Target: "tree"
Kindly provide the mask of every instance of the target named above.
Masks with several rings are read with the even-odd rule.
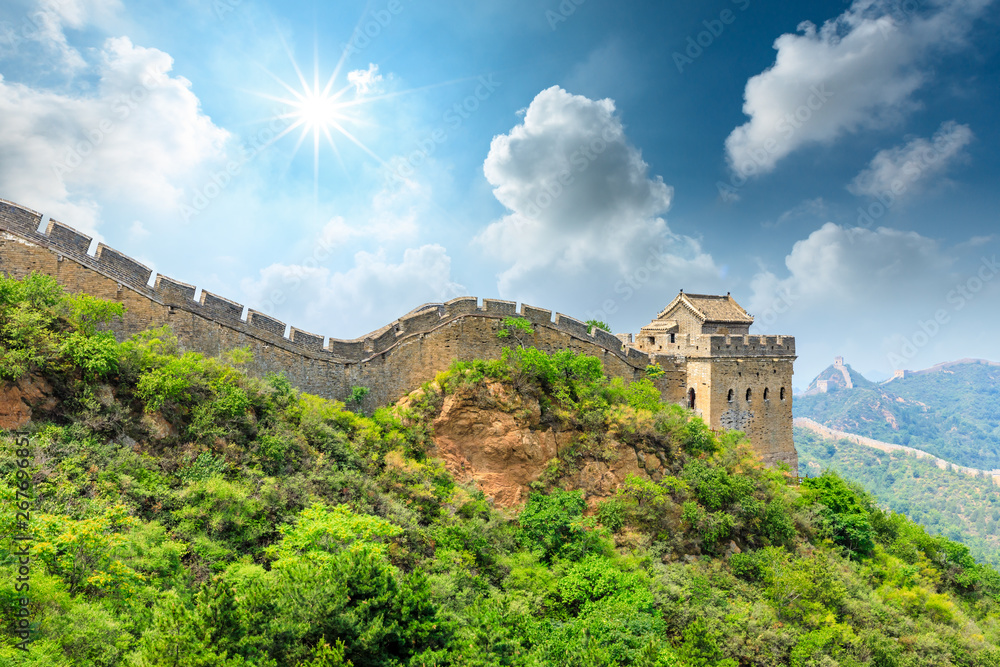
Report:
[[[517,341],[519,347],[523,349],[525,345],[528,335],[533,334],[534,330],[527,319],[519,317],[512,317],[508,316],[503,319],[496,337],[503,339],[512,338]]]
[[[610,333],[611,331],[611,325],[603,321],[595,319],[586,320],[586,324],[588,325],[588,333],[592,333],[595,328],[603,330]]]

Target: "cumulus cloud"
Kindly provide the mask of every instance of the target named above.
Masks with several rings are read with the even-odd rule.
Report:
[[[383,78],[378,72],[378,65],[370,63],[366,70],[358,70],[350,71],[347,75],[348,82],[354,86],[357,95],[365,95],[376,89]]]
[[[40,210],[91,233],[97,228],[99,213],[98,198],[109,201],[133,199],[151,207],[174,208],[185,185],[207,163],[222,156],[229,133],[218,127],[202,111],[188,79],[169,75],[174,60],[159,49],[136,46],[126,37],[107,39],[97,55],[98,82],[93,92],[77,94],[33,87],[0,78],[0,115],[5,119],[0,131],[0,185],[6,197]]]
[[[767,270],[759,272],[752,281],[753,296],[747,305],[756,318],[755,329],[763,333],[789,333],[797,336],[803,385],[837,354],[855,360],[856,367],[888,374],[897,367],[920,368],[951,359],[957,349],[970,349],[964,343],[968,327],[954,323],[965,317],[975,317],[979,326],[989,328],[1000,325],[1000,320],[991,304],[1000,290],[1000,279],[996,279],[996,244],[960,244],[951,248],[917,233],[886,228],[849,228],[827,223],[804,239],[796,242],[785,260],[785,276]],[[977,288],[963,296],[959,290],[971,279],[980,281]],[[918,346],[912,340],[923,324],[935,330],[934,336],[916,335]],[[943,312],[943,322],[928,324]]]
[[[406,249],[400,263],[391,263],[381,249],[378,253],[359,252],[354,257],[354,266],[343,272],[334,272],[316,263],[290,264],[273,264],[261,270],[257,280],[243,280],[242,287],[253,307],[285,319],[295,326],[338,338],[357,337],[390,322],[421,303],[443,301],[464,294],[465,288],[451,280],[451,260],[443,246],[428,244],[415,248]]]
[[[715,284],[718,271],[697,240],[673,233],[661,215],[669,208],[673,190],[658,176],[651,176],[639,150],[629,143],[612,99],[594,100],[554,87],[539,92],[524,113],[522,122],[507,133],[494,138],[483,169],[496,197],[510,212],[485,228],[475,240],[484,251],[508,264],[499,277],[500,294],[506,297],[562,304],[582,316],[610,298],[618,309],[644,285],[674,290],[687,284]],[[650,296],[662,302],[662,289],[649,289]]]
[[[973,134],[967,125],[957,124],[954,120],[943,123],[931,139],[915,138],[901,146],[879,151],[864,170],[858,174],[848,186],[850,192],[858,196],[884,197],[888,195],[899,197],[905,194],[913,194],[931,178],[944,172],[950,164],[963,155],[963,148],[973,140]]]
[[[959,0],[945,4],[932,3],[931,11],[919,13],[904,11],[908,6],[882,0],[856,0],[846,12],[818,27],[808,21],[799,25],[799,34],[783,34],[773,43],[777,53],[774,65],[746,82],[743,111],[751,120],[733,130],[725,142],[728,163],[735,173],[747,177],[771,171],[782,158],[804,145],[830,142],[842,135],[868,127],[882,126],[895,121],[917,105],[912,95],[930,77],[925,67],[929,57],[942,49],[962,45],[972,21],[991,0]]]

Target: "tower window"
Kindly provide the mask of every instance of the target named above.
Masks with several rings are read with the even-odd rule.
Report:
[[[688,392],[688,408],[694,409],[695,405],[695,400],[696,396],[694,388],[690,388]]]
[[[728,392],[728,396],[727,398],[728,402],[732,403],[734,399],[734,391],[735,390],[731,389]]]
[[[784,401],[785,399],[785,388],[781,386],[779,397],[780,395],[780,400]]]
[[[670,343],[675,343],[676,341],[676,334],[673,333],[669,334],[670,338],[669,337]]]
[[[752,390],[753,389],[749,388],[746,391],[746,402],[750,402],[752,394]]]
[[[765,387],[763,394],[763,398],[765,401],[769,400],[769,389]]]

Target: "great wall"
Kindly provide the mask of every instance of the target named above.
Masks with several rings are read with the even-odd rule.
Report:
[[[974,477],[989,477],[995,485],[1000,485],[1000,470],[984,470],[958,465],[935,456],[923,450],[903,445],[876,440],[865,436],[830,428],[810,418],[798,417],[793,420],[794,426],[809,430],[828,440],[846,440],[853,443],[888,453],[900,452],[919,459],[929,458],[934,465],[940,469]]]
[[[766,463],[786,462],[794,469],[798,464],[792,440],[790,386],[795,349],[793,337],[737,335],[683,331],[653,351],[639,349],[628,339],[595,328],[590,333],[586,323],[560,313],[510,301],[464,297],[420,307],[366,336],[347,341],[315,334],[288,325],[249,307],[158,273],[100,242],[91,255],[92,238],[50,218],[42,232],[42,214],[0,199],[0,272],[20,279],[34,271],[52,276],[66,289],[120,302],[127,308],[124,319],[111,327],[120,340],[151,327],[169,325],[185,348],[212,356],[237,347],[248,347],[254,356],[247,370],[256,375],[283,372],[300,390],[343,401],[356,385],[369,388],[363,408],[392,403],[448,367],[454,359],[498,358],[502,345],[497,335],[504,317],[521,316],[530,321],[534,330],[527,342],[546,351],[569,349],[600,358],[608,375],[634,380],[646,377],[646,367],[656,362],[665,372],[653,380],[665,400],[693,406],[713,428],[743,428]],[[769,389],[781,397],[767,398]]]

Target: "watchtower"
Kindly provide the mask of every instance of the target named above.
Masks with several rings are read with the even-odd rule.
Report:
[[[685,403],[697,413],[714,429],[736,429],[744,431],[768,465],[786,461],[794,470],[798,467],[792,432],[792,382],[795,342],[792,336],[750,335],[749,328],[754,320],[731,296],[688,294],[681,291],[659,315],[635,336],[631,346],[655,356],[683,357],[687,377]]]

